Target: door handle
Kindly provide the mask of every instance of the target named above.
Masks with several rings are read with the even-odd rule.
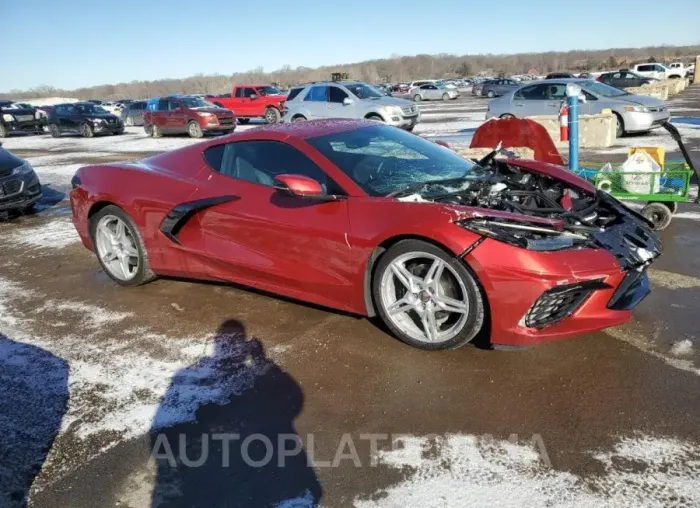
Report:
[[[517,103],[513,105],[516,107],[524,107],[524,104],[519,104]]]

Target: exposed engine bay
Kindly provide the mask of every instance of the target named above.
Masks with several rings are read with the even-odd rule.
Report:
[[[479,208],[487,211],[474,213],[473,217],[459,222],[462,226],[482,235],[532,250],[549,251],[580,247],[606,248],[615,256],[623,269],[644,269],[661,251],[661,244],[646,219],[602,191],[585,189],[545,174],[540,174],[506,161],[495,159],[496,150],[479,162],[472,172],[462,180],[449,185],[428,183],[419,192],[421,200]],[[486,212],[490,210],[518,215],[495,214],[491,216]]]

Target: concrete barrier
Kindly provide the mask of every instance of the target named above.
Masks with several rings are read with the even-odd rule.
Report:
[[[579,116],[579,146],[582,148],[604,148],[613,146],[616,140],[616,118],[612,112],[593,115],[583,115]],[[557,147],[563,147],[568,146],[568,141],[560,142],[560,128],[558,116],[550,115],[544,115],[540,116],[528,117],[543,126],[544,126]]]
[[[490,148],[471,148],[455,147],[451,149],[463,158],[468,159],[474,159],[478,160],[489,154],[493,150]],[[517,154],[520,158],[527,159],[534,159],[534,150],[528,147],[510,147],[504,149]],[[503,154],[499,154],[496,158],[506,158]]]
[[[625,88],[625,92],[626,91],[632,94],[655,97],[661,100],[668,100],[669,90],[668,86],[664,85],[646,85],[639,87],[633,87]]]
[[[670,79],[666,80],[662,80],[659,84],[662,84],[668,86],[668,90],[669,96],[676,95],[680,93],[683,90],[684,80],[680,79]]]

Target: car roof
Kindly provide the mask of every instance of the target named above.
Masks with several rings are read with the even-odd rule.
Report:
[[[237,84],[233,86],[235,87],[257,87],[272,86],[268,83],[254,83],[252,84]]]
[[[253,134],[258,134],[262,132],[274,132],[289,136],[303,139],[349,131],[361,128],[376,126],[377,122],[367,120],[341,119],[336,118],[334,119],[320,119],[301,122],[271,124],[248,130],[242,132],[241,137],[248,133]]]

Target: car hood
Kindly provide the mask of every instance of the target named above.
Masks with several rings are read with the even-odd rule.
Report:
[[[31,108],[0,108],[0,113],[4,114],[19,115],[34,115],[35,110]]]
[[[212,113],[218,116],[232,116],[233,114],[231,111],[225,108],[218,108],[204,107],[202,108],[191,108],[193,111],[198,112]]]
[[[394,106],[405,107],[413,104],[412,102],[404,99],[397,98],[386,96],[380,98],[374,99],[363,99],[361,100],[363,104],[371,105],[388,106]]]
[[[654,97],[631,94],[625,96],[619,97],[619,99],[636,104],[641,105],[648,107],[659,107],[664,105],[663,101]]]
[[[21,166],[24,162],[22,159],[14,155],[8,151],[1,147],[0,148],[0,174],[4,171],[11,170]]]

